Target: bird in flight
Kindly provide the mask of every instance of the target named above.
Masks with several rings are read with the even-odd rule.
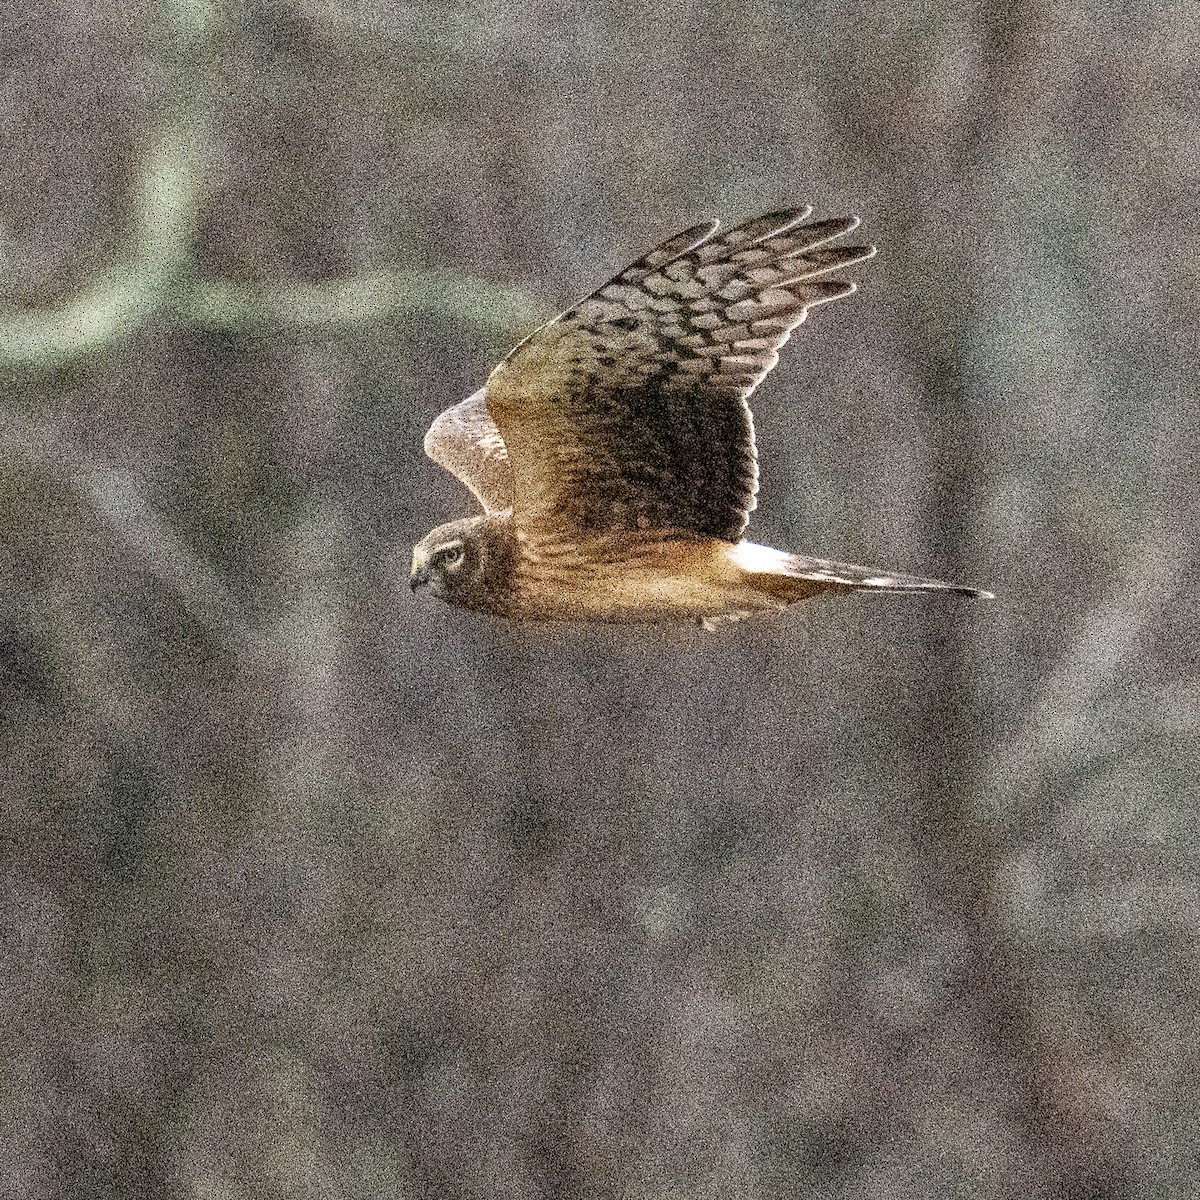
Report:
[[[942,592],[987,597],[987,592],[931,579],[797,555],[741,539],[759,486],[754,431],[748,397],[778,361],[778,352],[812,308],[854,293],[856,285],[831,275],[876,253],[873,246],[835,244],[859,225],[853,216],[810,221],[811,207],[774,212],[719,233],[718,221],[700,223],[657,246],[604,286],[527,337],[493,370],[483,389],[436,417],[424,440],[425,452],[472,490],[484,512],[436,527],[414,547],[410,583],[454,605],[514,619],[647,622],[696,621],[707,627],[775,610],[826,591]]]

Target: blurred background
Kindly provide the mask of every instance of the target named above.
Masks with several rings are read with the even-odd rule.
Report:
[[[1198,820],[1197,237],[1200,26],[1190,3],[1095,5],[1059,0],[951,12],[944,4],[482,0],[136,0],[119,6],[34,0],[0,8],[0,1195],[18,1197],[1184,1197],[1198,1194]],[[512,627],[407,595],[410,544],[434,524],[471,511],[470,496],[420,451],[430,418],[477,387],[511,343],[670,233],[710,215],[731,221],[804,200],[826,215],[857,211],[881,255],[856,270],[860,295],[814,314],[755,400],[763,473],[756,541],[994,588],[994,603],[871,597],[816,600],[781,617],[722,629]]]

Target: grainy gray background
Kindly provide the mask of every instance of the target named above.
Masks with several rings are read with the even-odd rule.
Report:
[[[1186,1197],[1200,1190],[1197,1138],[1197,554],[1197,229],[1200,25],[1190,4],[1031,3],[953,13],[935,3],[393,3],[28,2],[0,9],[0,1195],[30,1197]],[[724,630],[515,628],[410,599],[403,585],[410,543],[470,499],[419,451],[429,418],[479,384],[510,343],[660,238],[709,214],[732,220],[798,200],[860,214],[881,256],[857,270],[861,294],[813,316],[756,399],[764,481],[753,536],[785,547],[994,586],[994,604],[855,597]]]

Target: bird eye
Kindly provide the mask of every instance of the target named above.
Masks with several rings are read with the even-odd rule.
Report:
[[[440,551],[437,555],[437,559],[440,564],[447,567],[452,567],[457,565],[461,562],[464,552],[461,544],[457,544],[446,548]]]

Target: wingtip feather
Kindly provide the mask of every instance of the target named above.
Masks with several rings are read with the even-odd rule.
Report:
[[[777,210],[752,219],[734,227],[728,232],[733,233],[739,230],[753,230],[752,236],[744,245],[756,245],[785,233],[809,218],[814,211],[813,206],[805,204]]]

